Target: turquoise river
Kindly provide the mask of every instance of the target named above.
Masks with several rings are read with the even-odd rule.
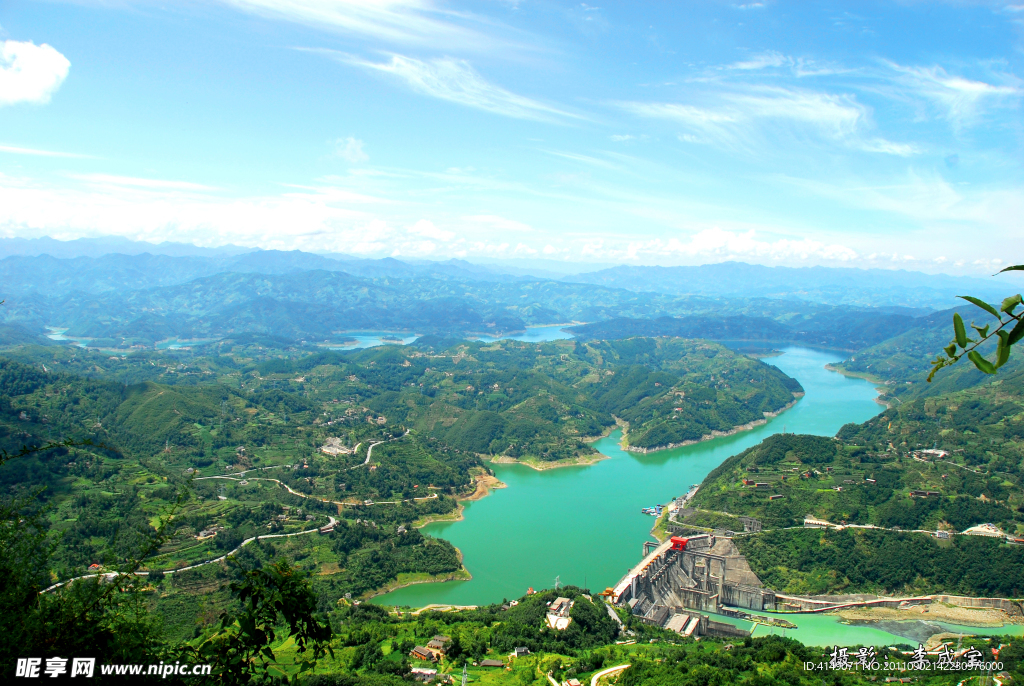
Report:
[[[641,543],[649,539],[653,518],[640,513],[642,507],[667,502],[696,484],[725,459],[761,441],[765,437],[782,431],[832,436],[844,423],[865,421],[882,410],[872,384],[828,371],[824,365],[841,360],[842,354],[801,348],[788,348],[780,355],[766,360],[800,381],[807,393],[794,407],[755,429],[681,448],[646,454],[627,453],[619,448],[620,431],[593,444],[607,458],[595,464],[538,471],[518,464],[492,464],[496,476],[508,486],[478,501],[466,503],[463,521],[429,524],[423,532],[447,539],[460,549],[473,580],[411,585],[373,599],[380,604],[420,607],[430,604],[479,605],[519,597],[530,588],[552,588],[557,577],[561,583],[601,589],[612,585],[641,558]],[[799,627],[786,635],[819,645],[909,642],[906,636],[922,630],[909,621],[903,639],[868,625],[847,625],[832,615],[803,615],[794,618]],[[979,629],[940,624],[946,631],[980,633]],[[994,632],[1021,634],[1022,626],[1007,626]],[[756,635],[768,631],[758,626]],[[732,621],[748,628],[749,623]]]

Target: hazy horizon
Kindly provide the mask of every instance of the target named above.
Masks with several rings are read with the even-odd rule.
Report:
[[[296,252],[336,260],[342,265],[347,261],[373,261],[390,257],[411,266],[463,264],[486,271],[524,277],[564,280],[621,268],[665,268],[682,267],[695,268],[734,265],[803,270],[820,269],[854,273],[883,270],[906,275],[910,278],[925,277],[964,279],[966,283],[996,290],[986,295],[993,298],[1000,289],[1019,287],[1024,281],[1024,275],[1017,272],[998,274],[957,274],[935,268],[926,271],[897,264],[876,266],[849,264],[833,265],[771,265],[733,257],[687,265],[667,264],[632,264],[625,262],[593,262],[565,259],[560,260],[528,257],[457,257],[452,255],[412,256],[363,256],[324,251],[294,249],[290,251],[273,248],[228,244],[211,248],[190,243],[171,241],[156,242],[135,240],[119,236],[100,236],[63,240],[47,236],[35,238],[0,237],[0,261],[12,257],[33,257],[47,255],[58,259],[93,258],[119,254],[130,255],[150,254],[171,257],[203,257],[229,259],[257,252],[280,253]]]

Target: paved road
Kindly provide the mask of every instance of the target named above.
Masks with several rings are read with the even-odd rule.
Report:
[[[246,479],[249,481],[269,481],[277,483],[284,487],[288,492],[301,498],[317,500],[321,502],[329,503],[341,506],[347,505],[354,506],[364,505],[395,504],[420,500],[436,499],[439,495],[432,493],[428,496],[397,501],[365,501],[362,503],[355,503],[339,501],[335,501],[301,493],[293,490],[286,484],[276,479],[270,478],[256,478]],[[200,477],[194,480],[220,479],[238,481],[244,480],[234,476],[219,476]]]
[[[605,669],[593,675],[591,682],[591,686],[597,686],[599,681],[603,677],[615,672],[624,670],[630,667],[630,664],[626,664]]]
[[[619,626],[620,630],[624,629],[624,625],[621,619],[614,610],[610,604],[606,602],[602,604],[604,604],[609,615]]]
[[[390,439],[383,441],[374,442],[369,445],[367,455],[365,461],[361,464],[356,466],[356,467],[369,465],[371,460],[372,451],[374,447],[381,444],[398,440],[406,436],[411,432],[408,430],[401,436]]]

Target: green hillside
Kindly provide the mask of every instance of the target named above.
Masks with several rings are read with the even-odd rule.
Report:
[[[0,363],[0,446],[12,453],[24,445],[71,440],[74,444],[13,460],[0,468],[0,488],[10,495],[39,493],[55,548],[46,583],[76,575],[92,564],[112,564],[143,550],[157,522],[184,493],[171,535],[146,563],[151,569],[169,569],[214,559],[260,533],[288,533],[341,520],[313,557],[331,597],[363,594],[415,575],[461,574],[458,556],[448,543],[411,534],[414,522],[457,511],[456,497],[474,491],[474,475],[486,471],[482,458],[494,455],[550,461],[592,454],[587,440],[614,426],[616,416],[631,424],[630,442],[648,444],[728,428],[784,406],[800,386],[776,369],[709,343],[667,339],[640,339],[579,345],[566,341],[533,346],[510,340],[488,345],[426,339],[416,347],[383,347],[351,352],[272,358],[257,341],[218,347],[216,355],[107,356],[62,346],[14,348]]]
[[[756,573],[776,589],[797,592],[927,590],[1016,597],[1024,594],[1024,546],[1008,545],[1000,539],[956,535],[944,542],[910,530],[958,532],[988,522],[1010,535],[1024,538],[1024,405],[1020,374],[1011,374],[967,390],[903,402],[861,425],[844,425],[835,438],[778,434],[731,458],[709,474],[692,503],[697,510],[687,520],[694,524],[742,529],[738,515],[757,517],[770,532],[736,539]],[[802,526],[806,515],[836,524],[867,525],[885,530],[851,529],[827,532],[785,529]],[[897,551],[914,549],[910,556]]]

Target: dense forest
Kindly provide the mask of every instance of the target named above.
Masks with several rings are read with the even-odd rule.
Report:
[[[977,536],[957,536],[943,542],[921,534],[865,529],[824,530],[799,529],[766,532],[761,535],[737,539],[737,544],[751,566],[766,585],[786,594],[809,595],[862,592],[883,594],[896,593],[911,595],[933,593],[1016,598],[1024,595],[1024,546],[1010,546],[996,539]]]

